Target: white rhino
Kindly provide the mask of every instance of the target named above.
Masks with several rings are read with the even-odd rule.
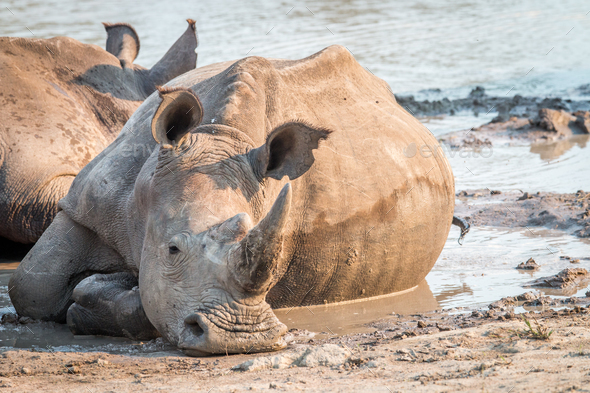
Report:
[[[108,36],[105,50],[95,45],[88,45],[67,37],[58,37],[50,39],[0,38],[0,165],[0,237],[24,244],[35,242],[49,225],[57,212],[57,203],[67,192],[74,178],[82,168],[111,143],[134,111],[159,86],[179,75],[195,68],[197,40],[194,20],[188,19],[189,27],[158,63],[149,70],[134,64],[140,45],[138,35],[132,27],[126,24],[105,24]]]
[[[271,309],[361,299],[408,289],[420,283],[431,269],[444,246],[453,219],[454,201],[454,177],[444,154],[408,158],[402,150],[411,144],[435,146],[437,140],[422,124],[398,105],[387,84],[367,71],[342,46],[331,46],[312,56],[294,61],[249,57],[236,62],[211,65],[182,75],[148,98],[133,115],[116,140],[80,172],[67,195],[59,204],[61,211],[18,268],[9,284],[11,299],[18,313],[34,318],[64,322],[77,334],[104,334],[146,338],[160,334],[190,355],[263,351],[283,348],[286,329]]]

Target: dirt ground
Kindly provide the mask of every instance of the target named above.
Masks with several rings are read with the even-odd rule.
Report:
[[[495,309],[484,312],[451,314],[439,312],[410,316],[395,316],[372,324],[378,330],[373,333],[314,339],[301,332],[292,332],[293,339],[286,350],[270,354],[256,354],[193,358],[182,356],[180,352],[164,351],[142,356],[116,355],[107,353],[8,351],[0,355],[0,392],[45,391],[76,392],[139,392],[164,391],[187,392],[232,392],[274,390],[291,391],[341,391],[400,392],[413,391],[444,392],[467,391],[529,392],[590,391],[590,307],[580,305],[567,309],[525,313],[533,329],[549,335],[548,339],[535,338],[520,315]]]

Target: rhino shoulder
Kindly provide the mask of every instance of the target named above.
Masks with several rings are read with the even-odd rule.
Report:
[[[82,169],[73,182],[68,195],[60,201],[60,207],[73,219],[90,227],[99,226],[104,217],[109,217],[113,212],[118,210],[131,193],[138,174],[147,160],[156,151],[157,145],[151,134],[151,121],[159,102],[157,93],[151,95],[131,116],[115,140],[104,150]]]

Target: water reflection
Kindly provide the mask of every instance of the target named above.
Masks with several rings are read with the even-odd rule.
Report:
[[[459,286],[446,286],[435,296],[437,303],[442,304],[452,302],[453,299],[459,295],[473,295],[473,291],[467,283],[463,283]]]
[[[577,146],[581,149],[585,148],[590,139],[590,135],[575,135],[566,139],[551,142],[535,143],[531,145],[530,152],[532,153],[539,154],[541,159],[546,160],[552,160],[560,157],[575,146]]]
[[[394,314],[410,314],[431,311],[438,309],[438,303],[431,291],[426,281],[422,281],[418,286],[411,290],[402,293],[389,295],[376,298],[346,303],[322,305],[307,307],[298,307],[291,309],[281,309],[274,311],[277,316],[289,329],[293,328],[306,329],[313,332],[321,332],[328,335],[333,333],[338,335],[352,333],[368,332],[375,330],[364,325]]]

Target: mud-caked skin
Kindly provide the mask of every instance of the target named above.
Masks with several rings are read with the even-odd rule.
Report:
[[[82,168],[111,143],[134,111],[158,86],[185,72],[195,68],[197,40],[194,21],[188,19],[189,27],[158,63],[149,70],[133,63],[139,50],[139,39],[134,29],[126,24],[105,24],[108,37],[106,51],[98,46],[83,44],[71,38],[33,39],[2,37],[0,42],[0,236],[16,242],[34,243],[49,225],[57,212],[57,202],[65,196],[74,178]]]
[[[97,320],[111,326],[104,334],[155,330],[190,355],[267,351],[281,348],[286,327],[273,314],[272,308],[329,303],[390,293],[415,287],[432,268],[443,247],[451,225],[455,201],[453,175],[444,155],[404,155],[404,150],[413,143],[419,146],[437,144],[431,133],[397,104],[386,83],[362,68],[344,47],[333,46],[299,61],[272,60],[256,57],[208,66],[182,75],[148,98],[133,115],[116,140],[80,172],[60,206],[62,210],[18,268],[10,282],[10,296],[18,314],[40,319],[67,320],[74,332],[96,332]],[[130,288],[134,280],[121,282],[115,272],[128,272],[138,278],[138,288]],[[123,327],[115,310],[126,309],[130,326]],[[139,295],[143,310],[136,306]]]

